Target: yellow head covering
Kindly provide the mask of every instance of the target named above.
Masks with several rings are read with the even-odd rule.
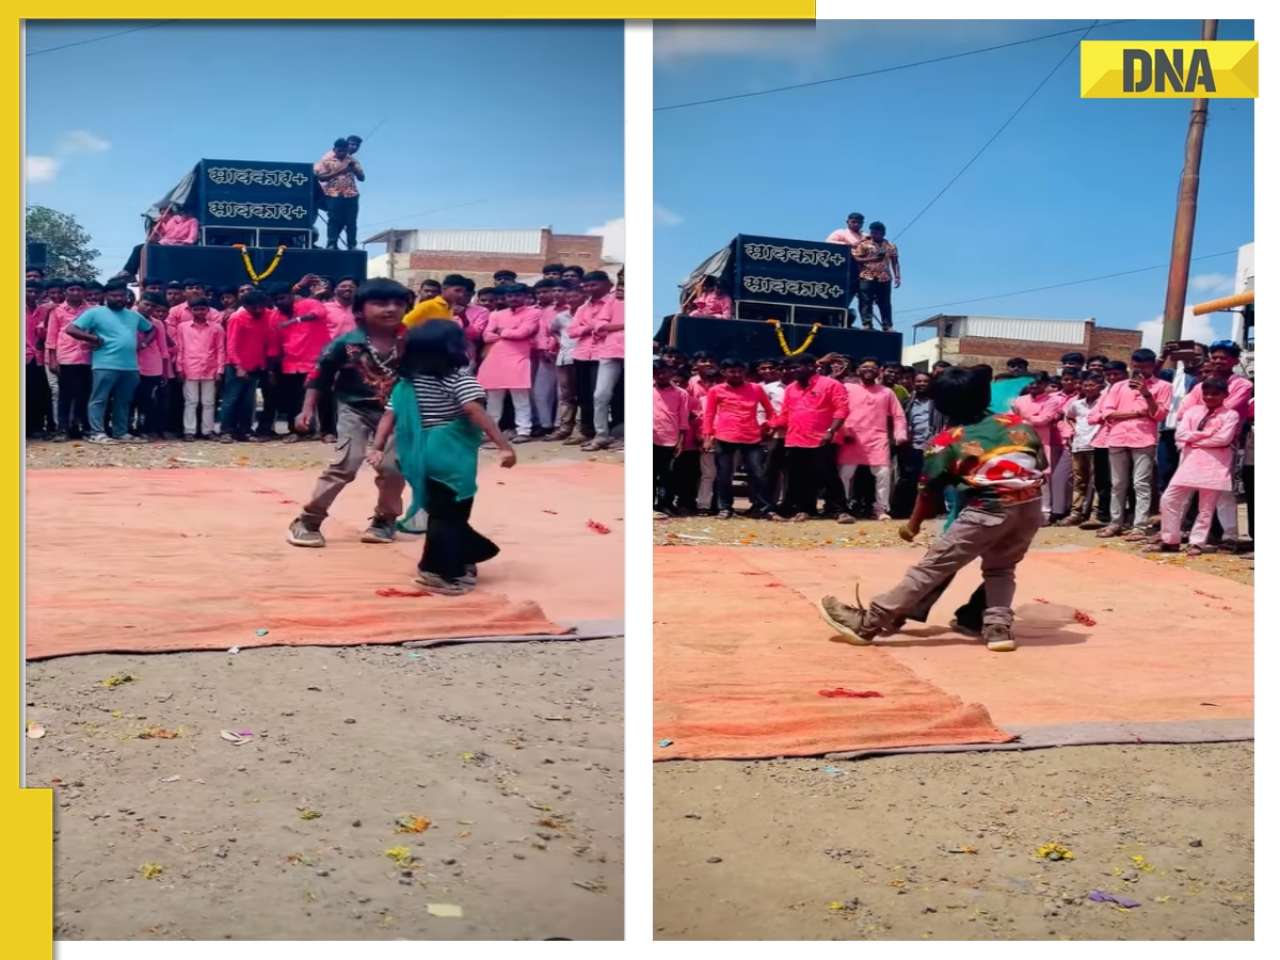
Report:
[[[403,319],[404,326],[412,328],[432,320],[452,320],[452,307],[440,295],[419,302]]]

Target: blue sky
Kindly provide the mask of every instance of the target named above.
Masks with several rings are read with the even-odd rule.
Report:
[[[528,228],[549,225],[568,234],[608,226],[610,240],[619,235],[623,206],[622,110],[623,42],[619,24],[512,25],[392,23],[167,24],[44,54],[37,51],[129,29],[129,24],[36,22],[27,26],[26,105],[27,200],[73,214],[91,233],[106,275],[117,271],[141,236],[141,214],[201,158],[315,161],[338,136],[357,132],[368,139],[360,154],[369,179],[362,187],[360,238],[389,227]]]
[[[676,304],[676,283],[697,263],[739,233],[822,239],[854,209],[887,223],[890,239],[899,239],[905,284],[895,295],[896,324],[903,329],[935,312],[1066,318],[1096,317],[1100,325],[1138,328],[1162,313],[1167,268],[1096,283],[936,309],[910,310],[1168,262],[1189,102],[1080,100],[1077,56],[1073,55],[978,161],[900,239],[896,235],[996,130],[1074,42],[1075,36],[1061,36],[1003,50],[861,79],[705,106],[654,112],[655,310],[669,314]],[[1087,21],[832,22],[795,26],[665,25],[655,28],[654,107],[854,73],[1088,25]],[[1203,159],[1194,255],[1231,251],[1232,255],[1193,263],[1190,303],[1230,291],[1237,247],[1253,239],[1253,102],[1216,100],[1211,102]],[[1199,21],[1131,21],[1097,29],[1091,39],[1198,39]],[[1250,21],[1222,21],[1219,39],[1252,39]],[[1217,315],[1212,330],[1227,332],[1230,317]],[[1208,333],[1203,322],[1187,333]]]

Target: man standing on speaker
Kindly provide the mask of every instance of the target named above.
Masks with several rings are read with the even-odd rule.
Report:
[[[332,148],[313,167],[325,198],[328,217],[326,249],[337,250],[339,236],[345,229],[347,249],[355,249],[356,241],[359,192],[355,182],[365,180],[364,170],[352,154],[359,148],[359,138],[350,137],[336,140]]]
[[[865,238],[862,229],[865,220],[864,215],[858,212],[853,212],[848,215],[846,222],[846,228],[837,229],[828,235],[825,242],[848,245],[851,249],[857,247]]]
[[[873,305],[879,313],[882,329],[888,331],[892,329],[892,315],[890,285],[897,288],[901,283],[901,277],[897,247],[885,238],[886,227],[883,223],[876,221],[869,225],[869,235],[853,248],[853,257],[859,267],[857,296],[862,327],[871,330],[873,322]]]

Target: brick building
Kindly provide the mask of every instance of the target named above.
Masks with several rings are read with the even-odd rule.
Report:
[[[394,279],[414,289],[425,279],[441,280],[448,274],[457,273],[470,277],[480,286],[490,285],[493,272],[500,269],[515,270],[521,282],[532,282],[541,278],[542,265],[551,262],[582,266],[585,270],[603,269],[615,278],[621,264],[606,260],[603,253],[603,237],[592,235],[555,234],[548,226],[539,229],[449,230],[394,229],[382,231],[364,240],[364,244],[381,244],[387,252],[369,257],[368,276]]]
[[[1100,354],[1127,362],[1132,352],[1141,346],[1141,331],[1097,326],[1094,320],[1062,320],[937,314],[914,325],[913,340],[919,336],[921,330],[933,329],[933,336],[903,347],[902,363],[926,371],[940,360],[956,365],[988,364],[1000,372],[1008,359],[1017,356],[1028,359],[1032,370],[1056,370],[1064,353],[1075,351],[1088,355]]]

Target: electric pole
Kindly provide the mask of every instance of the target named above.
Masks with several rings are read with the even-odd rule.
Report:
[[[1208,99],[1193,99],[1192,104],[1184,160],[1179,189],[1164,313],[1162,343],[1180,339],[1185,308],[1195,224],[1203,142],[1208,112]],[[1202,41],[1216,40],[1218,20],[1203,20],[1202,25]]]

